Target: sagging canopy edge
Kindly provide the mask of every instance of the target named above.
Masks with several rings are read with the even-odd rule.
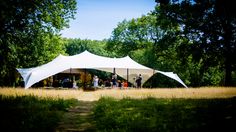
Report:
[[[125,79],[127,78],[127,69],[129,69],[129,76],[128,74],[129,80],[127,80],[131,83],[134,83],[133,82],[132,78],[136,77],[139,74],[141,74],[143,78],[142,83],[146,82],[150,77],[157,73],[163,74],[164,75],[175,80],[187,88],[187,87],[184,83],[178,76],[178,75],[172,72],[165,72],[149,68],[138,63],[133,60],[128,56],[121,58],[110,58],[96,55],[91,53],[87,51],[85,51],[81,53],[76,55],[70,56],[66,56],[60,55],[50,62],[40,66],[32,68],[17,68],[18,72],[20,73],[23,78],[25,86],[25,89],[27,89],[36,83],[51,76],[59,73],[69,69],[94,69],[108,72],[112,73],[114,68],[116,69],[116,74]]]

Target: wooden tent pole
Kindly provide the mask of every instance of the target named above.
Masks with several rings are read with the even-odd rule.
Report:
[[[127,87],[129,87],[129,69],[127,67]]]

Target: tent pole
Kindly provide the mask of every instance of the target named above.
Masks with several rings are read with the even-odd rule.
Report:
[[[129,84],[129,69],[127,67],[127,84]]]
[[[150,88],[152,88],[153,83],[153,79],[151,79],[151,83]],[[154,68],[153,70],[153,75],[151,76],[154,76],[155,72]]]
[[[70,72],[69,77],[70,80],[69,83],[70,81],[69,86],[70,88],[71,84],[70,85],[72,78],[72,69],[70,67]]]
[[[86,81],[87,81],[86,78],[87,70],[85,68],[85,70],[84,74],[85,72],[84,77],[84,90],[86,90],[86,84],[87,86]]]

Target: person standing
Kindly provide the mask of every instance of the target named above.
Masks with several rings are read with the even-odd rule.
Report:
[[[112,88],[116,88],[117,85],[116,80],[113,76],[111,80],[112,81],[111,85],[112,83]]]
[[[49,87],[53,87],[53,76],[50,76],[49,79]]]
[[[125,81],[123,83],[123,88],[126,89],[127,89],[128,85],[128,83],[129,82]]]
[[[112,84],[112,88],[116,88],[117,86],[117,76],[114,72],[112,75],[112,80],[111,78]]]
[[[137,88],[141,88],[142,78],[141,74],[138,75],[140,76],[138,76],[136,81],[137,85]]]
[[[133,79],[133,88],[136,88],[137,86],[137,80],[135,76]]]
[[[74,79],[73,83],[73,87],[71,87],[77,89],[78,87],[76,81]]]
[[[122,90],[122,84],[121,80],[118,80],[117,83],[119,84],[117,84],[120,90],[121,88]]]
[[[94,76],[93,80],[93,84],[96,89],[98,87],[98,83],[99,79],[97,76]]]

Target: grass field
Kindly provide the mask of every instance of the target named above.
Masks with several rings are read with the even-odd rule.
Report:
[[[97,127],[100,131],[127,132],[147,131],[150,132],[213,132],[217,131],[224,132],[234,131],[235,127],[236,117],[236,98],[229,98],[207,99],[182,99],[178,98],[164,99],[149,98],[143,99],[132,99],[128,98],[119,100],[111,98],[101,98],[97,103],[94,111],[95,119],[97,123]]]
[[[116,89],[101,89],[94,91],[88,91],[68,89],[48,89],[40,88],[36,89],[10,88],[4,87],[6,88],[0,88],[0,127],[10,131],[53,131],[57,130],[58,123],[68,121],[70,124],[61,124],[64,130],[71,130],[71,128],[66,128],[69,126],[76,130],[112,131],[136,131],[169,131],[173,132],[194,131],[229,131],[233,129],[236,121],[236,88],[232,87],[212,87],[190,88],[170,88],[144,89],[128,89],[124,90]],[[96,124],[88,125],[96,128],[85,128],[84,123],[87,123],[86,118],[89,122],[93,122]],[[80,104],[93,104],[93,108],[88,108]],[[62,115],[67,115],[65,120]],[[84,113],[75,113],[80,111]],[[72,126],[70,122],[74,122]],[[78,128],[78,126],[82,126],[82,128]],[[85,117],[80,116],[85,114]],[[94,113],[91,115],[88,113]]]
[[[0,88],[0,94],[2,95],[11,96],[15,96],[32,95],[40,97],[50,97],[57,98],[70,99],[72,98],[85,101],[94,101],[99,100],[99,98],[108,96],[111,97],[118,99],[126,98],[128,97],[137,99],[150,97],[157,98],[191,98],[195,99],[222,98],[228,98],[236,96],[236,88],[234,87],[203,87],[199,88],[167,88],[145,89],[128,89],[124,90],[116,89],[101,89],[94,91],[87,91],[71,89],[43,89],[45,88],[33,89],[31,88],[26,90],[22,88]]]
[[[49,131],[54,131],[57,126],[63,115],[70,106],[77,102],[77,100],[73,99],[67,100],[51,98],[50,97],[44,98],[37,98],[39,97],[29,95],[25,96],[5,96],[0,94],[0,131],[21,131],[28,132],[32,131],[36,132]]]

